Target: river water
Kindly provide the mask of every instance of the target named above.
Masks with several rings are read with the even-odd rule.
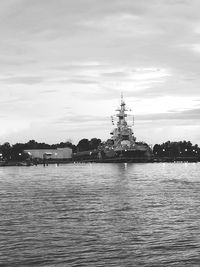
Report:
[[[108,164],[76,164],[24,167],[0,167],[0,266],[124,266],[200,266],[200,163]]]

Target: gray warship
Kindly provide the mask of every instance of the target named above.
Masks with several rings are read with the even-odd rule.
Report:
[[[121,102],[120,107],[115,111],[119,111],[115,116],[117,119],[116,125],[114,122],[114,116],[111,116],[113,125],[116,126],[111,133],[111,138],[106,141],[99,149],[99,160],[106,162],[151,162],[153,159],[153,155],[152,150],[149,145],[143,142],[136,142],[136,138],[132,129],[133,125],[129,125],[127,122],[127,113],[126,104],[124,100],[122,94],[121,98]]]

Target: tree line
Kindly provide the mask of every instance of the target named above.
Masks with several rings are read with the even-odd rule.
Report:
[[[185,141],[173,142],[167,141],[167,142],[160,144],[155,144],[153,148],[153,153],[155,157],[199,157],[200,155],[200,149],[197,144],[193,145],[190,141]]]
[[[84,138],[79,141],[77,145],[75,145],[68,141],[66,142],[62,142],[55,144],[47,144],[43,142],[41,143],[34,141],[36,140],[31,140],[26,143],[17,143],[12,145],[8,142],[6,142],[0,146],[0,158],[7,160],[24,160],[29,156],[23,152],[24,150],[33,149],[52,149],[63,148],[67,147],[71,148],[73,153],[78,152],[94,150],[98,149],[102,143],[101,139],[97,138],[93,138],[89,140],[89,139]],[[190,141],[186,141],[172,142],[168,141],[161,144],[155,144],[152,150],[155,157],[200,157],[200,149],[197,144],[193,145]]]
[[[19,160],[25,160],[28,156],[24,151],[24,150],[35,149],[52,149],[63,148],[67,147],[71,148],[73,152],[76,152],[88,150],[96,150],[101,142],[101,139],[96,138],[92,138],[91,140],[84,138],[79,141],[77,145],[75,145],[68,141],[66,142],[61,142],[57,144],[47,144],[43,142],[37,142],[34,140],[30,140],[26,143],[17,143],[12,145],[8,142],[3,143],[5,144],[0,145],[0,158],[6,160],[18,161]]]

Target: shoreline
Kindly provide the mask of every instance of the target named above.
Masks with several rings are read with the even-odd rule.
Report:
[[[196,163],[200,162],[199,158],[192,157],[174,158],[169,158],[164,157],[166,158],[155,158],[151,160],[149,160],[138,158],[122,158],[92,159],[82,159],[78,160],[74,159],[66,160],[52,160],[37,162],[14,161],[4,161],[6,162],[1,161],[0,163],[0,167],[11,167],[15,166],[16,167],[27,167],[41,165],[46,166],[54,164],[57,164],[59,167],[59,164],[80,163],[186,163],[184,162],[192,163]]]

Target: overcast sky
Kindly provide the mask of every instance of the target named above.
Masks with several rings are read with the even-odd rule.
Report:
[[[160,143],[169,140],[189,140],[200,145],[200,0],[194,0],[17,0],[5,0],[0,2],[0,144],[6,141],[11,143],[27,141],[33,139],[50,143],[65,141],[70,139],[75,143],[82,138],[98,137],[106,141],[112,128],[110,116],[116,113],[116,109],[120,102],[120,95],[122,91],[127,105],[135,116],[135,124],[134,131],[138,141],[145,141],[150,144]]]

